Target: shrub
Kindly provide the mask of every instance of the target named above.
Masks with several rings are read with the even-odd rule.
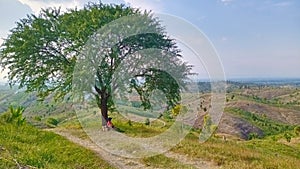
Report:
[[[145,123],[145,125],[150,125],[150,121],[149,118],[146,118]]]
[[[54,127],[58,125],[59,121],[57,119],[53,118],[49,118],[47,119],[47,123],[50,127]]]
[[[181,113],[186,113],[187,111],[187,107],[183,106],[179,104],[175,106],[171,111],[172,116],[175,117]]]
[[[171,111],[165,111],[162,115],[163,118],[167,120],[169,120],[173,119],[172,114],[171,116]]]
[[[132,121],[130,120],[128,120],[127,124],[130,126],[132,126]]]
[[[249,132],[248,139],[249,140],[257,139],[258,138],[258,134],[256,133],[251,132],[250,134]]]
[[[3,114],[2,119],[7,123],[17,124],[19,126],[24,124],[25,122],[25,117],[23,117],[23,113],[25,109],[24,108],[20,106],[16,108],[15,108],[12,106],[10,106],[8,111],[7,112]]]
[[[286,132],[285,134],[284,132],[284,136],[287,142],[290,142],[291,141],[291,137],[292,138],[290,133]]]
[[[34,119],[35,121],[39,121],[39,123],[42,119],[42,117],[40,116],[35,116]]]
[[[296,126],[294,129],[294,132],[296,136],[300,136],[300,126]]]

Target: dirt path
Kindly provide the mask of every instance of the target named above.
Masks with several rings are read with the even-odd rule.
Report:
[[[190,165],[197,169],[217,169],[220,167],[215,166],[213,163],[205,161],[201,159],[192,159],[187,156],[180,154],[169,151],[164,154],[167,157],[172,158],[184,164]]]
[[[76,137],[65,131],[52,129],[50,130],[48,130],[60,135],[75,143],[93,151],[97,153],[101,158],[109,163],[113,166],[117,168],[121,168],[121,169],[125,168],[140,169],[144,168],[151,169],[151,168],[146,166],[138,161],[139,160],[133,159],[125,158],[114,155],[107,152],[102,149],[91,141],[86,139],[83,139]]]
[[[154,168],[150,166],[146,166],[146,165],[142,163],[137,159],[126,158],[111,154],[102,149],[91,141],[87,139],[82,139],[75,136],[66,131],[62,130],[54,129],[49,129],[46,131],[51,131],[62,136],[75,143],[93,151],[97,153],[101,158],[109,163],[116,168],[125,169],[129,168],[130,169],[154,169]],[[178,161],[183,164],[190,165],[197,169],[213,169],[217,168],[212,163],[208,162],[198,159],[191,159],[186,156],[172,152],[168,152],[164,154],[167,157],[172,158]]]

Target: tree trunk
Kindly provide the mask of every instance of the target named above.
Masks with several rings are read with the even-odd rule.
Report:
[[[101,111],[102,121],[102,127],[106,126],[108,121],[108,102],[110,95],[107,93],[105,88],[101,90],[95,85],[95,89],[98,94],[99,95],[95,95],[97,103],[98,106]]]
[[[100,104],[101,108],[100,106],[102,118],[102,126],[106,126],[108,119],[108,97],[104,95],[101,95],[100,102],[101,102]]]

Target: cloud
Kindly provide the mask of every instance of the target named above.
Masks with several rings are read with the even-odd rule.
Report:
[[[228,40],[228,38],[224,36],[222,38],[221,36],[221,41],[224,42]]]
[[[286,1],[282,2],[274,3],[273,6],[280,7],[285,7],[293,5],[292,4],[292,3],[288,1]]]
[[[219,1],[225,5],[227,5],[233,2],[233,0],[221,0]]]
[[[56,7],[60,7],[64,11],[69,8],[73,8],[76,7],[80,8],[84,6],[84,4],[85,4],[91,1],[94,2],[100,2],[97,0],[63,0],[65,1],[59,0],[17,0],[20,2],[25,5],[29,6],[34,13],[37,14],[42,9],[40,8]],[[161,5],[160,0],[121,0],[123,1],[119,1],[136,8],[139,8],[143,10],[151,10],[155,12],[158,12],[162,10],[162,6]],[[116,1],[107,0],[103,0],[102,2],[111,3]]]
[[[69,8],[73,8],[82,4],[83,3],[78,0],[67,0],[63,1],[53,0],[17,0],[23,4],[27,5],[31,8],[34,13],[38,13],[41,9],[41,8],[56,7],[61,7],[63,11]]]
[[[60,7],[64,11],[69,8],[73,8],[76,7],[80,8],[84,6],[84,4],[85,4],[91,1],[94,2],[100,2],[97,0],[63,0],[65,1],[59,0],[17,0],[20,2],[25,5],[29,6],[33,12],[37,14],[42,9],[40,8],[56,7]],[[124,3],[133,7],[142,9],[143,10],[151,10],[155,12],[159,12],[163,9],[161,5],[160,0],[123,0]],[[105,0],[102,2],[111,3],[116,1]]]
[[[131,6],[135,8],[139,8],[145,10],[151,10],[155,12],[160,12],[162,11],[162,7],[160,1],[161,0],[124,0],[125,3],[130,5]]]

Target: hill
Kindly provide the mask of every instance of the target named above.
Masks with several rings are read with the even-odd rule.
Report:
[[[0,168],[12,169],[15,168],[24,168],[28,169],[35,168],[86,168],[92,169],[105,168],[114,168],[94,153],[69,141],[63,137],[48,131],[43,131],[25,123],[18,123],[14,120],[9,120],[10,113],[6,113],[0,117],[0,131],[1,135],[0,140]]]
[[[300,122],[299,88],[292,85],[284,86],[265,85],[250,83],[232,82],[228,84],[230,90],[227,91],[226,107],[220,124],[215,134],[207,142],[200,144],[198,139],[203,123],[203,118],[210,109],[210,101],[209,84],[205,83],[201,96],[202,107],[198,110],[199,116],[194,127],[184,140],[169,152],[165,154],[133,161],[120,158],[121,163],[130,168],[137,168],[141,166],[145,168],[198,168],[202,165],[207,165],[213,168],[291,168],[300,165],[300,138],[295,134],[294,129]],[[89,138],[82,129],[75,113],[72,109],[72,104],[66,101],[58,103],[52,102],[50,98],[44,102],[37,102],[34,95],[29,95],[15,89],[7,90],[2,88],[1,93],[0,105],[6,112],[8,104],[21,105],[26,107],[24,114],[28,123],[22,127],[1,122],[0,132],[4,133],[0,138],[0,148],[6,151],[1,151],[0,168],[13,168],[18,164],[25,166],[31,166],[43,168],[54,168],[58,166],[70,164],[69,154],[62,153],[58,150],[48,149],[49,145],[58,145],[62,142],[67,145],[71,143],[53,133],[34,128],[55,128],[52,130],[67,138],[76,143],[88,142]],[[119,131],[131,137],[150,137],[165,131],[175,121],[167,116],[163,116],[158,120],[152,121],[148,124],[143,122],[138,123],[127,119],[115,112],[111,112],[115,126],[117,126]],[[98,110],[96,109],[89,115],[93,118],[98,118]],[[71,146],[62,150],[66,152],[78,152]],[[58,158],[67,160],[63,162],[54,158],[56,151],[62,155]],[[95,160],[85,166],[97,166],[100,164]],[[86,156],[92,159],[99,158],[96,154]],[[100,152],[91,146],[86,147],[98,153]],[[104,167],[111,167],[108,163],[103,163]],[[9,155],[17,150],[21,153]],[[47,160],[48,156],[57,160]],[[41,149],[42,154],[34,150]],[[26,158],[26,151],[30,152]],[[71,157],[85,159],[84,157]],[[49,138],[55,138],[57,142]],[[137,113],[133,111],[129,113]]]
[[[227,81],[226,107],[224,111],[223,116],[219,125],[217,132],[221,134],[229,134],[247,140],[254,134],[261,138],[269,135],[283,133],[293,129],[296,126],[300,124],[300,101],[299,80],[286,81],[278,80],[274,80],[270,82],[259,80],[247,82],[239,81],[238,82],[232,81]],[[204,115],[210,111],[210,107],[211,101],[209,92],[205,93],[201,96],[203,101],[199,114],[200,118],[196,120],[195,128],[202,128]],[[209,90],[209,82],[199,82],[199,89],[201,92]]]
[[[226,103],[226,107],[220,124],[218,128],[218,132],[221,133],[233,135],[244,139],[248,139],[250,134],[256,133],[258,136],[263,137],[270,134],[269,128],[274,135],[291,129],[300,123],[300,90],[296,87],[298,81],[294,82],[289,85],[287,83],[275,81],[275,82],[268,85],[264,82],[253,82],[249,83],[228,81],[228,87]],[[72,109],[72,103],[67,101],[56,103],[52,100],[50,98],[43,102],[39,102],[33,94],[27,94],[20,90],[6,86],[0,86],[0,112],[5,112],[9,105],[26,107],[24,114],[29,122],[34,125],[44,128],[49,126],[49,122],[54,119],[57,124],[62,122],[68,119],[75,118],[76,114]],[[198,128],[202,128],[203,119],[204,115],[209,111],[210,105],[210,84],[207,82],[199,82],[199,91],[203,93],[201,96],[203,103],[202,107],[199,111],[199,119],[197,119],[194,127]],[[284,84],[282,86],[278,84]],[[268,128],[264,126],[270,126]],[[273,130],[279,130],[276,132]]]

